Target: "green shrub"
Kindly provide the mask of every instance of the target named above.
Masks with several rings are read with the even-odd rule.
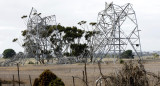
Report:
[[[56,75],[49,70],[45,70],[40,76],[39,78],[40,82],[40,84],[39,82],[40,86],[48,86],[49,85],[49,81],[50,83],[51,81],[56,79],[58,77]]]
[[[34,85],[32,86],[65,86],[63,82],[63,80],[62,82],[60,78],[59,78],[53,73],[49,70],[48,69],[46,70],[43,72],[42,71],[42,75],[41,73],[38,79],[37,77],[34,82]]]
[[[12,49],[5,49],[3,52],[3,57],[6,58],[10,58],[14,56],[15,54],[16,56],[16,52]]]
[[[130,59],[128,58],[134,59],[134,54],[133,56],[132,50],[127,50],[125,51],[121,54],[121,58],[125,58]]]
[[[34,64],[34,62],[30,61],[29,60],[28,64]]]
[[[35,78],[33,85],[34,86],[38,86],[39,84],[39,79],[37,78]]]
[[[124,62],[124,60],[122,59],[120,59],[120,64],[123,64]]]
[[[2,86],[2,82],[0,80],[0,86]]]
[[[56,79],[51,81],[49,84],[49,86],[65,86],[63,82],[62,82],[60,78],[56,78]]]

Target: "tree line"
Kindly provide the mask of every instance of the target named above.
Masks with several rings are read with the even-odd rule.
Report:
[[[22,36],[24,37],[22,47],[24,47],[26,53],[29,57],[33,57],[37,59],[40,63],[44,64],[44,60],[46,59],[48,60],[54,57],[59,59],[60,58],[64,56],[72,56],[77,58],[78,59],[81,57],[88,57],[86,56],[91,55],[91,46],[88,42],[92,41],[92,37],[96,34],[98,34],[98,32],[92,30],[92,31],[83,30],[76,27],[77,26],[69,27],[65,27],[59,24],[57,25],[50,25],[38,27],[38,30],[37,28],[31,29],[27,29],[22,31]],[[87,23],[85,22],[87,21],[82,21],[78,23],[81,26]],[[97,24],[95,23],[90,23],[90,25],[94,26]],[[15,42],[19,39],[16,38],[12,40]],[[90,60],[92,61],[93,55]]]

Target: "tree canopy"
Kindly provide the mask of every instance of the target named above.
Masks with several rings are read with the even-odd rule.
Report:
[[[124,51],[121,55],[121,58],[134,58],[134,56],[132,52],[132,50],[128,50]]]
[[[89,53],[92,49],[93,48],[91,44],[92,39],[95,34],[99,34],[95,31],[92,31],[93,29],[93,27],[91,31],[86,31],[88,30],[84,28],[83,29],[85,30],[80,29],[75,26],[69,27],[65,27],[59,24],[57,25],[49,25],[35,26],[35,28],[23,30],[22,33],[23,38],[24,36],[24,42],[22,45],[27,53],[28,55],[29,53],[31,57],[35,57],[40,63],[44,63],[44,59],[55,57],[57,58],[65,56],[73,56],[77,57],[80,55],[85,56],[81,54],[84,54]],[[78,24],[82,26],[87,23],[85,22],[87,21],[82,21],[78,23]],[[96,25],[96,23],[92,22],[94,23],[90,23],[90,24],[92,27]],[[18,40],[16,37],[13,41],[14,42]],[[38,30],[37,28],[38,26]]]
[[[12,49],[5,49],[3,52],[3,57],[6,58],[10,58],[14,56],[15,54],[16,56],[16,52]]]
[[[79,56],[86,51],[87,51],[87,46],[88,48],[87,44],[71,44],[71,48],[72,50],[71,54],[74,56]]]

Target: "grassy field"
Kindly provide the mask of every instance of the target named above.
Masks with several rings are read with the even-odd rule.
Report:
[[[82,78],[82,72],[84,69],[84,64],[65,64],[61,65],[53,64],[55,65],[51,64],[53,65],[28,65],[20,66],[20,79],[26,83],[25,86],[30,86],[29,83],[29,75],[31,75],[32,81],[33,84],[34,79],[40,75],[45,69],[49,69],[59,77],[63,80],[66,86],[73,86],[72,81],[72,76],[77,76]],[[15,66],[11,66],[13,67],[0,67],[0,78],[3,80],[12,80],[13,75],[15,76],[15,80],[18,80],[17,75],[17,67]],[[100,76],[98,66],[97,64],[87,64],[88,79],[89,81],[90,86],[95,86],[95,80]],[[102,71],[104,75],[107,75],[116,71],[122,68],[122,64],[116,63],[117,64],[112,63],[104,64],[103,62],[102,67]],[[160,70],[160,61],[156,60],[155,61],[151,61],[144,63],[145,69],[148,71],[153,72],[157,74]],[[82,81],[78,79],[75,80],[76,86],[83,86]],[[8,86],[7,84],[6,86]]]

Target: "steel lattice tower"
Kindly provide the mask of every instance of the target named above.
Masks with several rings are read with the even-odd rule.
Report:
[[[28,47],[26,48],[29,48],[24,50],[29,50],[30,52],[28,53],[34,54],[34,56],[42,58],[42,59],[47,57],[47,54],[44,53],[50,50],[55,48],[52,46],[54,46],[50,41],[51,36],[47,37],[49,36],[45,36],[44,32],[45,32],[47,27],[52,26],[53,26],[57,27],[56,18],[56,16],[54,15],[49,16],[41,17],[41,13],[38,13],[36,9],[32,8],[27,20],[27,30],[26,37],[28,37],[28,39],[27,40],[23,40],[28,43]],[[59,35],[58,31],[54,30],[55,31],[51,33],[56,35],[56,38],[54,39],[60,39],[60,35]],[[59,42],[58,40],[57,43]],[[43,49],[43,53],[42,51]]]
[[[106,2],[105,7],[105,9],[98,14],[97,27],[95,30],[98,34],[95,35],[94,40],[94,46],[95,58],[98,57],[102,58],[100,60],[106,56],[107,55],[111,55],[115,58],[118,57],[120,58],[121,53],[128,49],[132,49],[136,56],[137,55],[140,59],[141,55],[141,46],[139,32],[136,16],[135,12],[133,9],[131,4],[129,3],[126,4],[122,6],[116,5],[112,3],[108,4]]]

